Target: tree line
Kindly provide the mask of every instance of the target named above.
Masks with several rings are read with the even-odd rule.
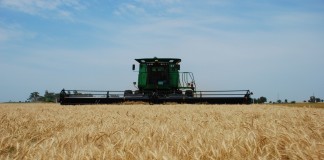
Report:
[[[35,91],[35,92],[30,93],[30,95],[28,99],[31,102],[57,102],[58,98],[59,100],[59,96],[60,94],[59,93],[49,92],[47,89],[42,97],[39,93],[40,92]]]
[[[258,104],[262,104],[266,102],[267,102],[267,98],[263,96],[259,97],[261,98],[255,98],[254,97],[253,102]]]

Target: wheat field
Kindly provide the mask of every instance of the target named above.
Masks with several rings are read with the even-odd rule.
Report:
[[[141,104],[129,105],[107,105],[61,106],[57,104],[0,104],[0,159],[324,159],[324,108],[290,107],[267,105],[146,105]]]

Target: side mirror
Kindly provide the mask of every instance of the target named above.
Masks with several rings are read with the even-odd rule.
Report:
[[[132,69],[134,72],[135,68],[135,64],[132,65]]]

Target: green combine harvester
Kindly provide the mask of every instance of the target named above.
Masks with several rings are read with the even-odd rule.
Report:
[[[80,90],[67,90],[63,89],[60,94],[60,98],[59,102],[63,105],[97,104],[109,104],[127,102],[147,102],[151,104],[158,104],[171,102],[175,103],[202,104],[249,104],[253,102],[251,96],[253,93],[248,90],[232,90],[210,91],[202,91],[196,90],[196,85],[193,73],[191,72],[180,72],[180,65],[181,59],[175,58],[153,58],[134,59],[139,63],[139,70],[137,88],[135,81],[133,85],[138,89],[134,91],[130,90],[120,91],[102,91]],[[135,65],[133,65],[131,69],[135,70]]]

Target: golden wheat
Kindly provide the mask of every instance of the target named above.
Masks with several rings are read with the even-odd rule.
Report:
[[[320,108],[301,108],[265,105],[144,105],[140,104],[130,105],[105,105],[83,106],[61,106],[57,104],[0,104],[0,159],[324,159],[324,110]]]

